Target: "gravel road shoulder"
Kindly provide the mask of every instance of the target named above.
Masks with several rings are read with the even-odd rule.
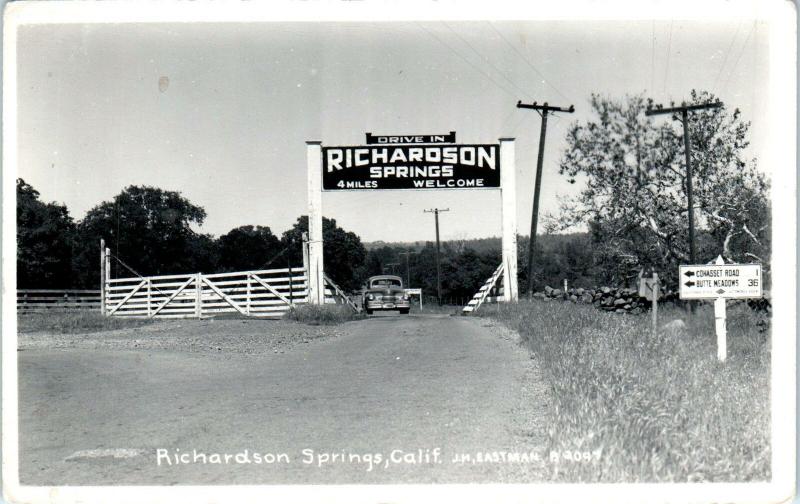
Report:
[[[184,319],[175,321],[161,321],[138,327],[99,332],[68,334],[49,332],[19,333],[18,338],[18,350],[45,349],[94,349],[117,350],[170,350],[197,353],[227,353],[248,354],[283,353],[297,346],[338,337],[344,333],[346,324],[338,326],[315,326],[283,320],[231,319],[214,319],[198,320]]]
[[[543,375],[540,362],[524,345],[520,335],[495,319],[474,317],[469,319],[472,323],[486,328],[504,344],[511,346],[526,358],[526,368],[518,384],[514,384],[517,392],[514,401],[515,406],[510,410],[510,433],[516,441],[519,449],[537,453],[542,457],[540,463],[522,466],[510,464],[503,466],[500,475],[502,482],[513,483],[526,483],[546,481],[551,467],[547,460],[549,452],[548,430],[553,425],[552,396]]]

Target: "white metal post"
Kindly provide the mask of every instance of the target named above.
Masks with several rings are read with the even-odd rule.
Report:
[[[111,274],[111,255],[110,248],[106,247],[104,255],[104,274],[105,276],[104,281],[105,287],[104,292],[104,296],[108,297],[110,284]]]
[[[717,356],[719,361],[723,363],[726,359],[727,353],[726,316],[726,300],[720,297],[714,300],[715,326],[717,342]]]
[[[104,238],[103,240],[101,237],[100,242],[100,283],[101,305],[101,312],[105,317],[106,313],[106,264],[105,251],[106,251]]]
[[[657,337],[657,330],[658,308],[658,297],[660,293],[659,282],[657,273],[654,270],[652,277],[652,326],[653,338]]]
[[[322,190],[322,158],[320,141],[307,141],[308,206],[309,252],[309,268],[307,272],[309,289],[309,304],[324,304],[325,294],[324,282],[323,241]]]
[[[727,353],[726,314],[726,298],[718,297],[714,302],[715,328],[717,343],[717,356],[719,361],[723,363],[726,359]],[[720,254],[714,262],[717,266],[726,264]]]
[[[518,302],[517,227],[516,210],[515,169],[515,143],[514,138],[500,138],[500,157],[501,199],[502,229],[502,261],[504,266],[503,275],[503,300],[507,302]]]

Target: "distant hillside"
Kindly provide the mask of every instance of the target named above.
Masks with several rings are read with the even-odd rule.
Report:
[[[501,237],[487,237],[489,238],[449,240],[442,240],[442,246],[453,248],[458,250],[471,249],[479,253],[491,251],[499,251],[501,248]],[[552,234],[538,235],[538,239],[539,247],[545,250],[551,249],[556,247],[560,244],[577,240],[588,239],[588,233],[584,232],[582,233],[558,234]],[[367,250],[373,250],[386,247],[394,249],[411,250],[418,251],[422,249],[429,243],[434,244],[433,240],[426,241],[404,242],[387,242],[383,241],[365,242],[363,243]],[[519,236],[518,241],[527,249],[528,236]]]

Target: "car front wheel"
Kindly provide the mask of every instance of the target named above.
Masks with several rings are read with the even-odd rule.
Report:
[[[405,309],[401,309],[399,310],[400,314],[407,314],[409,313],[409,309],[407,308]]]

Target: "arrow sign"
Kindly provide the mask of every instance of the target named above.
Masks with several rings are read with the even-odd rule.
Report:
[[[691,280],[679,282],[681,299],[738,299],[759,298],[763,297],[762,288],[762,277],[761,264],[725,264],[720,261],[714,264],[696,265],[681,265],[679,269],[679,278],[687,277]]]

